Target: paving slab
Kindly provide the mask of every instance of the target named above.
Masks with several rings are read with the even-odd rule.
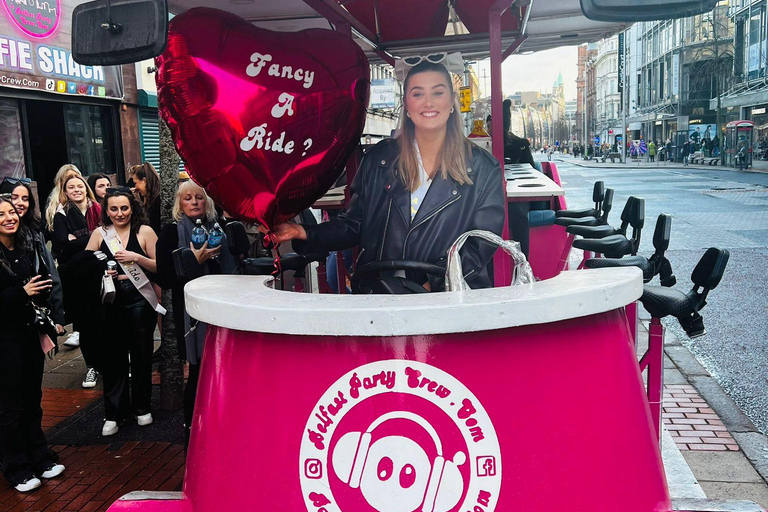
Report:
[[[768,488],[764,484],[746,483],[710,482],[701,482],[702,487],[708,496],[714,496],[724,500],[747,500],[752,501],[764,508],[768,508]]]
[[[706,495],[697,480],[670,434],[666,428],[662,428],[662,456],[669,492],[672,499],[684,498],[695,499],[705,499]]]
[[[677,344],[673,345],[666,343],[666,339],[672,337],[668,334],[665,338],[665,353],[684,374],[690,376],[710,376],[707,371],[696,359],[686,347]]]
[[[713,452],[683,451],[683,456],[709,498],[716,498],[707,492],[707,487],[703,484],[707,482],[736,483],[750,483],[759,484],[765,487],[765,483],[744,455],[740,452]]]
[[[736,440],[749,460],[764,480],[768,481],[768,437],[758,432],[737,432],[732,435]]]
[[[712,500],[701,500],[681,499],[672,501],[673,510],[677,511],[694,512],[764,512],[763,508],[755,503],[750,501],[740,500],[736,501]]]

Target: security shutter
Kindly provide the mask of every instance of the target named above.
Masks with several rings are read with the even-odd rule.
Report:
[[[141,141],[142,161],[149,162],[158,169],[160,165],[159,142],[159,131],[158,114],[156,109],[150,109],[142,108],[140,111]]]
[[[151,163],[158,171],[160,167],[159,138],[159,128],[158,113],[156,109],[150,108],[141,108],[139,111],[140,119],[142,160]],[[184,170],[184,163],[180,161],[179,168],[180,172]]]

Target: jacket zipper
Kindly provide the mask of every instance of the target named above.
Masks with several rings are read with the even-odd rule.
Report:
[[[446,203],[427,217],[423,219],[417,224],[413,225],[409,230],[406,236],[403,247],[403,259],[406,259],[406,254],[408,239],[410,235],[415,229],[423,224],[427,221],[434,217],[443,210],[460,199],[462,195],[457,194],[453,199]]]
[[[380,250],[378,260],[381,260],[383,255],[383,250],[386,237],[391,210],[392,202],[392,198],[390,198],[388,207],[387,218],[385,223],[385,227],[380,245]]]

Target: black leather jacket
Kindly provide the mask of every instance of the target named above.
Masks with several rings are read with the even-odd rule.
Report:
[[[397,141],[389,139],[379,143],[365,156],[350,189],[350,202],[346,211],[335,219],[315,226],[305,225],[307,243],[303,252],[323,252],[359,246],[358,267],[373,261],[384,260],[411,260],[445,265],[448,249],[462,233],[475,229],[486,230],[501,235],[505,216],[504,212],[505,198],[501,167],[498,161],[487,152],[473,145],[472,157],[468,162],[468,173],[473,185],[461,185],[449,178],[444,180],[438,172],[412,222],[410,215],[410,193],[392,165],[399,152]],[[461,251],[463,270],[468,284],[473,288],[492,287],[487,268],[496,247],[475,237],[466,242]],[[442,280],[430,279],[433,290],[442,289]],[[426,283],[426,278],[408,274],[409,278]]]

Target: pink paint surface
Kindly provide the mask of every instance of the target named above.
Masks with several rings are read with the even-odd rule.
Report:
[[[557,510],[580,511],[663,512],[671,509],[658,447],[624,311],[618,311],[552,324],[467,334],[383,338],[270,335],[212,328],[206,342],[182,500],[197,512],[240,510],[322,511],[329,496],[333,498],[325,510],[340,510],[331,506],[345,503],[344,512],[386,511],[387,505],[371,508],[365,495],[366,483],[356,490],[344,482],[338,465],[323,467],[330,480],[330,491],[321,497],[303,490],[299,475],[319,469],[303,467],[300,451],[307,449],[307,426],[314,426],[318,402],[346,375],[374,362],[401,360],[432,369],[454,392],[446,401],[461,397],[456,387],[464,387],[478,406],[493,425],[483,424],[487,438],[494,429],[500,451],[500,491],[491,498],[499,511],[551,512]],[[343,433],[365,431],[372,417],[403,416],[373,429],[372,454],[378,437],[404,444],[403,437],[412,439],[433,465],[437,454],[432,434],[406,415],[425,417],[443,440],[445,459],[462,460],[453,453],[477,448],[458,435],[468,420],[448,422],[433,405],[409,395],[380,394],[355,406],[347,388],[340,407],[347,415],[332,424],[336,431],[323,436],[323,443],[338,447]],[[453,474],[467,500],[467,464]],[[110,510],[160,511],[144,501]],[[417,464],[416,483],[403,479],[408,473],[401,470],[399,486],[424,485]],[[363,482],[372,465],[360,458]],[[466,510],[457,505],[435,510],[455,512]],[[394,449],[395,471],[400,467]]]

